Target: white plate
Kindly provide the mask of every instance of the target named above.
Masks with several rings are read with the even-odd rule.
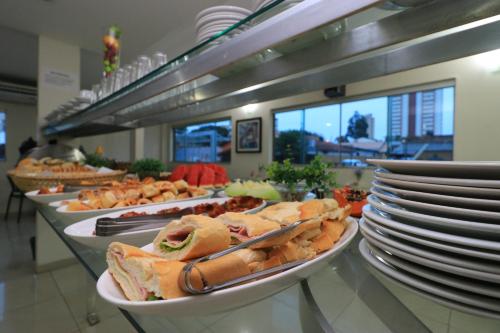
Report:
[[[476,262],[460,257],[453,257],[433,251],[429,249],[414,247],[400,241],[394,241],[376,232],[365,224],[360,225],[361,232],[368,242],[396,256],[409,261],[415,263],[434,269],[474,279],[500,284],[500,274],[496,272],[489,272],[494,270],[498,271],[500,265],[494,265]],[[481,269],[475,268],[470,267],[481,267]],[[483,269],[489,269],[490,271],[481,270]]]
[[[399,258],[388,253],[372,245],[368,241],[368,246],[369,248],[375,256],[382,259],[384,263],[387,263],[398,269],[408,272],[415,275],[441,284],[475,293],[496,298],[500,298],[500,289],[497,285],[481,282],[479,281],[455,276],[451,274],[447,274],[418,265]]]
[[[493,223],[498,223],[500,228],[500,213],[481,210],[468,209],[455,207],[445,206],[409,200],[400,198],[394,195],[373,187],[369,190],[372,194],[386,201],[397,204],[406,208],[409,208],[418,212],[422,212],[426,214],[454,218],[467,218],[478,221]]]
[[[291,286],[308,277],[315,272],[328,266],[332,259],[339,254],[353,240],[359,228],[355,219],[349,218],[346,231],[332,249],[301,265],[284,272],[241,285],[203,295],[191,296],[169,300],[153,301],[130,301],[125,298],[107,270],[102,274],[97,283],[98,293],[107,301],[123,309],[134,313],[147,314],[158,314],[176,316],[193,316],[206,315],[230,310],[253,303],[273,295]],[[143,248],[147,251],[152,249],[152,243]]]
[[[433,177],[419,176],[391,173],[381,169],[377,169],[374,173],[378,177],[386,179],[391,179],[407,181],[423,183],[457,186],[470,187],[487,188],[491,188],[500,189],[500,180],[471,179],[469,178],[455,178]]]
[[[494,200],[463,197],[421,192],[396,188],[394,187],[385,185],[377,181],[373,181],[372,183],[374,187],[393,194],[403,199],[425,202],[441,205],[445,205],[470,209],[475,209],[493,211],[500,211],[500,200]]]
[[[97,216],[71,225],[64,229],[64,233],[76,241],[91,248],[106,250],[109,244],[115,241],[137,246],[143,246],[151,242],[156,235],[164,226],[153,229],[126,232],[106,237],[94,235],[96,220],[100,218],[107,217],[115,218],[128,212],[133,212],[153,214],[161,210],[177,207],[182,208],[192,207],[204,203],[215,203],[222,204],[231,198],[216,198],[214,199],[208,199],[194,200],[186,202],[174,203],[169,202],[161,204],[155,206],[139,207]],[[243,212],[249,214],[256,213],[265,207],[267,203],[264,200],[261,205],[255,208]]]
[[[206,195],[200,196],[194,198],[190,198],[178,200],[173,200],[165,202],[159,203],[153,203],[142,205],[130,206],[126,207],[103,209],[98,209],[82,211],[67,211],[67,205],[60,205],[60,201],[52,204],[56,205],[59,203],[60,206],[55,211],[65,217],[64,221],[69,221],[74,222],[79,221],[100,215],[112,212],[127,210],[133,208],[145,207],[150,206],[160,205],[166,203],[189,201],[208,198],[212,197],[213,191],[208,190]]]
[[[197,22],[203,17],[214,13],[227,12],[243,15],[248,16],[252,14],[252,12],[246,8],[234,6],[228,6],[222,5],[224,6],[215,6],[207,8],[201,11],[197,14],[195,18],[195,22]]]
[[[446,177],[459,178],[490,179],[500,179],[500,162],[496,161],[476,161],[472,162],[466,161],[436,161],[398,160],[368,159],[367,162],[377,165],[385,169],[395,173],[416,175],[423,176]]]
[[[243,15],[233,14],[229,13],[225,14],[221,13],[218,13],[203,17],[202,19],[196,22],[195,27],[196,31],[200,31],[205,27],[214,24],[225,24],[234,25],[242,20],[247,16]]]
[[[488,199],[500,199],[500,189],[488,188],[471,187],[436,184],[407,181],[385,178],[375,176],[374,179],[381,183],[403,189],[439,194],[470,197]]]
[[[440,250],[481,259],[492,260],[500,262],[500,252],[495,253],[485,250],[478,250],[473,248],[447,243],[425,238],[421,236],[417,237],[400,231],[402,229],[392,229],[381,223],[379,223],[374,219],[370,219],[372,213],[376,217],[377,217],[376,213],[371,212],[367,213],[363,213],[363,217],[366,224],[375,229],[380,233],[393,237],[406,240],[413,243],[434,248]],[[395,222],[393,223],[397,225],[399,223]]]
[[[359,244],[359,249],[361,254],[368,263],[381,272],[383,277],[402,285],[402,286],[423,296],[446,306],[466,312],[497,319],[500,319],[500,312],[489,311],[490,307],[488,303],[483,302],[482,297],[473,294],[460,291],[454,288],[450,288],[441,285],[392,268],[382,262],[371,254],[367,244],[366,240],[362,240]]]
[[[398,217],[398,222],[414,225],[430,227],[439,231],[442,230],[449,231],[455,234],[462,236],[466,235],[481,238],[497,240],[500,235],[500,226],[493,224],[447,218],[436,216],[423,214],[409,211],[397,205],[385,202],[381,200],[373,195],[369,195],[367,199],[369,204],[378,210]]]
[[[442,242],[461,245],[484,250],[494,255],[495,256],[486,259],[491,259],[495,260],[500,259],[497,255],[500,255],[500,242],[481,239],[477,238],[467,237],[460,235],[455,235],[419,227],[399,222],[393,219],[393,217],[389,215],[374,209],[376,207],[370,204],[363,207],[363,216],[367,217],[379,224],[414,235],[437,240]]]
[[[61,193],[43,194],[39,195],[38,192],[40,191],[36,190],[25,193],[25,196],[29,199],[37,203],[42,204],[48,204],[52,202],[57,201],[68,199],[73,199],[78,197],[78,192],[65,192]],[[56,190],[56,188],[50,188],[51,192]]]
[[[229,21],[221,21],[223,22],[218,21],[211,24],[205,25],[201,27],[197,31],[197,35],[199,35],[208,30],[215,28],[219,29],[224,30],[234,25],[234,23]]]

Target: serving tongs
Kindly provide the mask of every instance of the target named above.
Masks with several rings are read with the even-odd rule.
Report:
[[[128,232],[158,228],[159,226],[163,226],[176,219],[180,218],[185,215],[194,214],[194,210],[193,207],[188,207],[175,212],[166,214],[144,215],[125,217],[119,217],[115,218],[107,217],[100,218],[96,220],[96,225],[95,230],[97,236],[110,236],[124,232]]]
[[[225,282],[213,285],[205,285],[200,290],[194,287],[191,282],[191,273],[193,268],[200,263],[216,259],[239,250],[247,248],[252,245],[284,234],[294,229],[305,221],[298,221],[278,230],[272,231],[263,235],[241,243],[225,250],[203,257],[193,260],[184,266],[179,278],[180,286],[185,292],[192,294],[204,294],[230,287],[239,284],[262,277],[287,270],[305,263],[308,260],[298,260],[264,270],[256,272]],[[201,276],[204,284],[206,283],[202,276]]]

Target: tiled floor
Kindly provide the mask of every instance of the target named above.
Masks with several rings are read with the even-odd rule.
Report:
[[[101,322],[94,326],[89,326],[86,320],[86,302],[89,291],[87,287],[87,274],[81,265],[77,264],[40,274],[34,274],[34,268],[29,245],[29,239],[34,233],[34,217],[26,216],[18,226],[13,219],[6,223],[0,221],[0,333],[37,332],[43,333],[112,332],[128,333],[136,331],[118,309],[98,298],[96,308]],[[273,332],[283,333],[318,332],[308,312],[299,286],[295,286],[264,301],[231,312],[201,317],[168,318],[163,316],[135,318],[147,332],[231,333],[235,332],[248,333]],[[383,319],[379,318],[357,293],[334,270],[325,270],[310,279],[311,290],[323,313],[327,320],[337,333],[381,333],[390,332]],[[427,300],[389,282],[384,282],[388,289],[426,325],[432,332],[443,333],[487,333],[500,332],[500,322],[468,315],[449,309]],[[382,299],[379,306],[385,306]]]

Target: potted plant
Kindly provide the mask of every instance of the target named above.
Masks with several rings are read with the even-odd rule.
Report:
[[[307,193],[308,191],[304,181],[303,172],[301,168],[294,167],[289,159],[285,159],[283,163],[275,162],[271,163],[266,169],[266,173],[276,190],[280,193],[282,200],[287,201],[302,201]]]
[[[330,193],[331,189],[336,188],[335,173],[329,170],[332,166],[332,164],[327,162],[323,162],[320,156],[318,154],[310,163],[303,168],[303,177],[306,184],[309,189],[315,194],[317,198],[324,198],[326,193]]]
[[[147,177],[152,177],[158,180],[161,172],[165,170],[165,165],[160,161],[155,159],[147,158],[144,159],[138,160],[133,163],[130,169],[131,172],[136,173],[141,180]]]

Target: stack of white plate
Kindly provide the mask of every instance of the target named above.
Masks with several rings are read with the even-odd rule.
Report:
[[[382,168],[375,171],[375,178],[368,201],[369,205],[364,206],[360,229],[365,239],[360,244],[361,254],[375,269],[390,279],[413,291],[447,306],[466,312],[500,319],[500,162],[453,162],[368,160]]]
[[[203,10],[195,17],[195,25],[197,33],[197,42],[201,42],[230,27],[237,23],[248,16],[252,13],[250,10],[240,7],[232,6],[214,6]],[[236,34],[242,31],[239,27],[233,31],[232,34]]]

